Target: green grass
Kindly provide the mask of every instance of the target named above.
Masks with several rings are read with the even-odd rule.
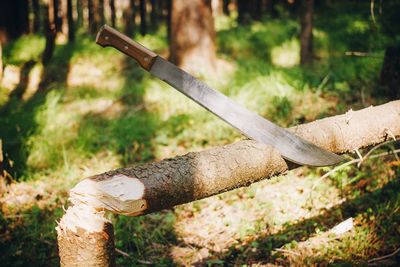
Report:
[[[74,44],[57,44],[53,60],[43,69],[39,61],[45,38],[37,36],[25,36],[4,47],[4,60],[6,67],[12,65],[22,69],[32,59],[36,64],[27,69],[31,81],[38,79],[44,92],[28,95],[21,100],[9,94],[14,88],[0,87],[0,135],[7,153],[5,165],[15,181],[13,188],[0,202],[0,261],[6,266],[57,265],[55,223],[63,214],[61,206],[66,203],[68,190],[82,178],[116,168],[156,160],[239,140],[242,136],[220,120],[162,82],[155,79],[117,51],[110,48],[104,49],[95,44],[93,37],[81,34]],[[140,265],[146,262],[161,266],[192,263],[199,258],[207,265],[264,263],[269,262],[289,265],[330,264],[365,264],[368,259],[393,251],[399,244],[399,170],[395,165],[389,166],[385,160],[373,160],[358,168],[351,166],[322,181],[317,180],[327,169],[302,169],[285,177],[278,177],[238,190],[178,207],[174,209],[140,217],[110,216],[114,223],[117,248],[128,253],[132,258],[116,255],[119,265]],[[377,83],[387,38],[375,29],[364,9],[353,10],[335,5],[332,9],[318,11],[315,22],[315,65],[306,68],[299,66],[299,23],[287,16],[276,19],[269,18],[240,27],[233,18],[223,17],[217,20],[217,46],[221,69],[212,77],[201,77],[208,83],[241,104],[283,126],[290,126],[346,111],[351,107],[359,107],[386,101],[379,94]],[[165,53],[168,48],[165,26],[153,34],[135,39],[160,53]],[[354,230],[335,240],[325,240],[328,230],[348,217],[353,217],[356,223]],[[345,51],[363,51],[373,55],[365,57],[346,56]],[[41,75],[34,74],[35,68],[44,70]]]

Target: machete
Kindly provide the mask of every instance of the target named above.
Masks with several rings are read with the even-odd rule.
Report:
[[[325,166],[339,163],[342,159],[342,157],[321,148],[299,137],[276,125],[262,117],[240,106],[221,93],[211,88],[207,85],[155,53],[129,38],[111,27],[104,25],[99,31],[96,38],[96,43],[104,47],[109,46],[113,47],[136,60],[140,66],[155,76],[164,81],[211,112],[219,117],[240,131],[249,138],[272,146],[280,152],[282,157],[297,164],[313,166]]]

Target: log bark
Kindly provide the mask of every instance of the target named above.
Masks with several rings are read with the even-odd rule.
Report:
[[[289,166],[276,150],[269,146],[253,141],[248,140],[207,150],[143,165],[115,170],[94,176],[81,181],[70,193],[70,200],[74,205],[87,204],[99,210],[106,210],[116,213],[135,216],[160,210],[207,197],[250,184],[272,176],[282,174],[294,166]],[[335,153],[344,153],[351,152],[357,149],[377,144],[394,137],[400,137],[400,99],[380,106],[366,108],[359,111],[349,111],[345,114],[324,119],[290,128],[290,131],[319,146]]]

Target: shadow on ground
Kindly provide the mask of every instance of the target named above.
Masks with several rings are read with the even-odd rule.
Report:
[[[198,263],[200,266],[205,265],[213,259],[217,258],[227,265],[256,264],[274,263],[279,264],[285,264],[284,255],[276,250],[289,243],[305,241],[314,236],[317,228],[323,231],[328,230],[349,217],[355,217],[361,214],[370,214],[374,225],[379,225],[374,229],[368,229],[378,236],[379,240],[384,240],[385,244],[385,248],[378,249],[379,254],[388,254],[395,250],[398,246],[396,235],[398,235],[396,227],[400,224],[400,217],[397,211],[400,201],[399,197],[400,185],[398,178],[387,184],[382,188],[341,204],[333,207],[324,211],[320,215],[295,223],[290,223],[285,226],[284,230],[272,235],[264,234],[246,245],[236,246],[231,247],[228,252],[215,255]],[[304,255],[304,262],[324,265],[328,263],[350,266],[357,264],[366,265],[368,259],[378,255],[369,255],[368,258],[353,258],[349,260],[332,261],[329,259],[317,256]],[[400,258],[397,256],[392,258],[393,262],[388,266],[395,266],[400,263]],[[365,244],[369,245],[374,246],[374,244]]]
[[[27,141],[31,135],[35,133],[38,125],[35,119],[36,113],[45,102],[47,94],[54,90],[64,90],[66,80],[69,70],[69,61],[72,56],[74,48],[73,44],[61,46],[56,52],[51,62],[44,66],[40,84],[36,92],[26,101],[21,98],[27,89],[29,78],[29,72],[37,62],[31,60],[24,63],[21,68],[20,78],[20,82],[10,94],[9,100],[0,109],[0,138],[3,142],[3,147],[5,158],[4,163],[4,167],[13,177],[17,178],[24,174],[27,167],[26,162],[29,154]]]

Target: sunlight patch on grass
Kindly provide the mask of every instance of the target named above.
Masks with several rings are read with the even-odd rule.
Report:
[[[354,19],[347,27],[345,30],[346,32],[351,34],[358,33],[363,33],[370,29],[370,26],[367,20]]]
[[[2,82],[1,83],[2,90],[6,90],[9,92],[8,93],[14,89],[18,84],[20,80],[20,76],[21,68],[15,65],[9,65],[11,64],[4,66],[3,75],[3,76],[0,82]]]
[[[123,65],[119,57],[108,59],[105,64],[99,64],[99,62],[88,57],[81,57],[75,59],[70,66],[66,82],[68,87],[91,87],[101,89],[116,90],[123,87],[125,81],[125,77],[123,77],[122,69]]]
[[[74,177],[81,172],[78,167],[90,162],[90,158],[94,156],[93,154],[83,153],[79,147],[80,143],[76,141],[82,139],[78,136],[79,124],[82,117],[90,112],[100,112],[108,105],[112,104],[111,100],[106,98],[102,98],[91,100],[77,100],[67,103],[63,102],[63,97],[61,93],[54,91],[49,93],[44,104],[36,114],[36,120],[38,127],[35,133],[28,139],[29,153],[27,163],[30,169],[42,172],[50,169],[54,173],[60,171],[69,173],[69,176]],[[104,151],[108,155],[105,161],[115,156]],[[111,165],[115,167],[115,160],[110,160]],[[104,161],[103,166],[110,166]]]
[[[27,100],[33,96],[37,91],[42,78],[43,72],[43,65],[41,64],[35,64],[35,65],[30,72],[29,76],[29,80],[27,86],[27,87],[22,97],[23,100]]]
[[[314,207],[310,209],[307,197],[311,192],[315,179],[308,177],[300,177],[293,175],[278,177],[252,185],[247,188],[240,189],[203,200],[183,205],[177,208],[177,219],[175,230],[179,237],[187,244],[191,244],[197,247],[206,248],[214,252],[222,252],[234,245],[243,243],[247,244],[260,235],[278,233],[286,223],[309,218],[316,215],[328,205],[334,205],[342,202],[340,192],[328,182],[322,182],[318,187],[313,189]]]
[[[214,17],[215,21],[214,23],[216,31],[218,32],[223,30],[227,30],[237,26],[237,22],[236,17],[238,15],[234,16],[233,13],[231,16],[221,15],[223,16],[218,16]]]
[[[18,65],[31,60],[35,60],[36,61],[40,59],[40,56],[44,48],[45,44],[45,39],[43,36],[31,35],[24,35],[15,41],[11,43],[4,47],[4,61],[5,65],[12,64]]]
[[[153,34],[146,34],[145,36],[141,36],[141,35],[134,38],[135,40],[141,44],[149,49],[158,53],[162,53],[168,48],[168,44],[166,34],[167,31],[165,26],[164,25],[158,29],[157,33]]]
[[[328,259],[331,263],[338,262],[346,262],[356,264],[357,261],[364,260],[364,264],[370,256],[375,254],[379,247],[381,242],[376,235],[373,228],[369,228],[357,227],[352,231],[338,236],[328,232],[320,232],[306,241],[290,243],[284,246],[281,255],[284,255],[290,265],[302,265],[306,263],[310,265],[318,264],[324,262]]]
[[[240,104],[246,107],[251,110],[260,114],[265,114],[271,101],[275,97],[280,97],[289,96],[295,93],[295,88],[287,82],[286,77],[282,73],[278,72],[273,72],[268,75],[260,75],[255,77],[242,86],[237,88],[234,93],[233,98]]]
[[[271,62],[276,66],[289,68],[299,64],[300,58],[300,47],[299,43],[297,39],[292,39],[289,41],[285,41],[282,45],[272,48],[271,53]]]

